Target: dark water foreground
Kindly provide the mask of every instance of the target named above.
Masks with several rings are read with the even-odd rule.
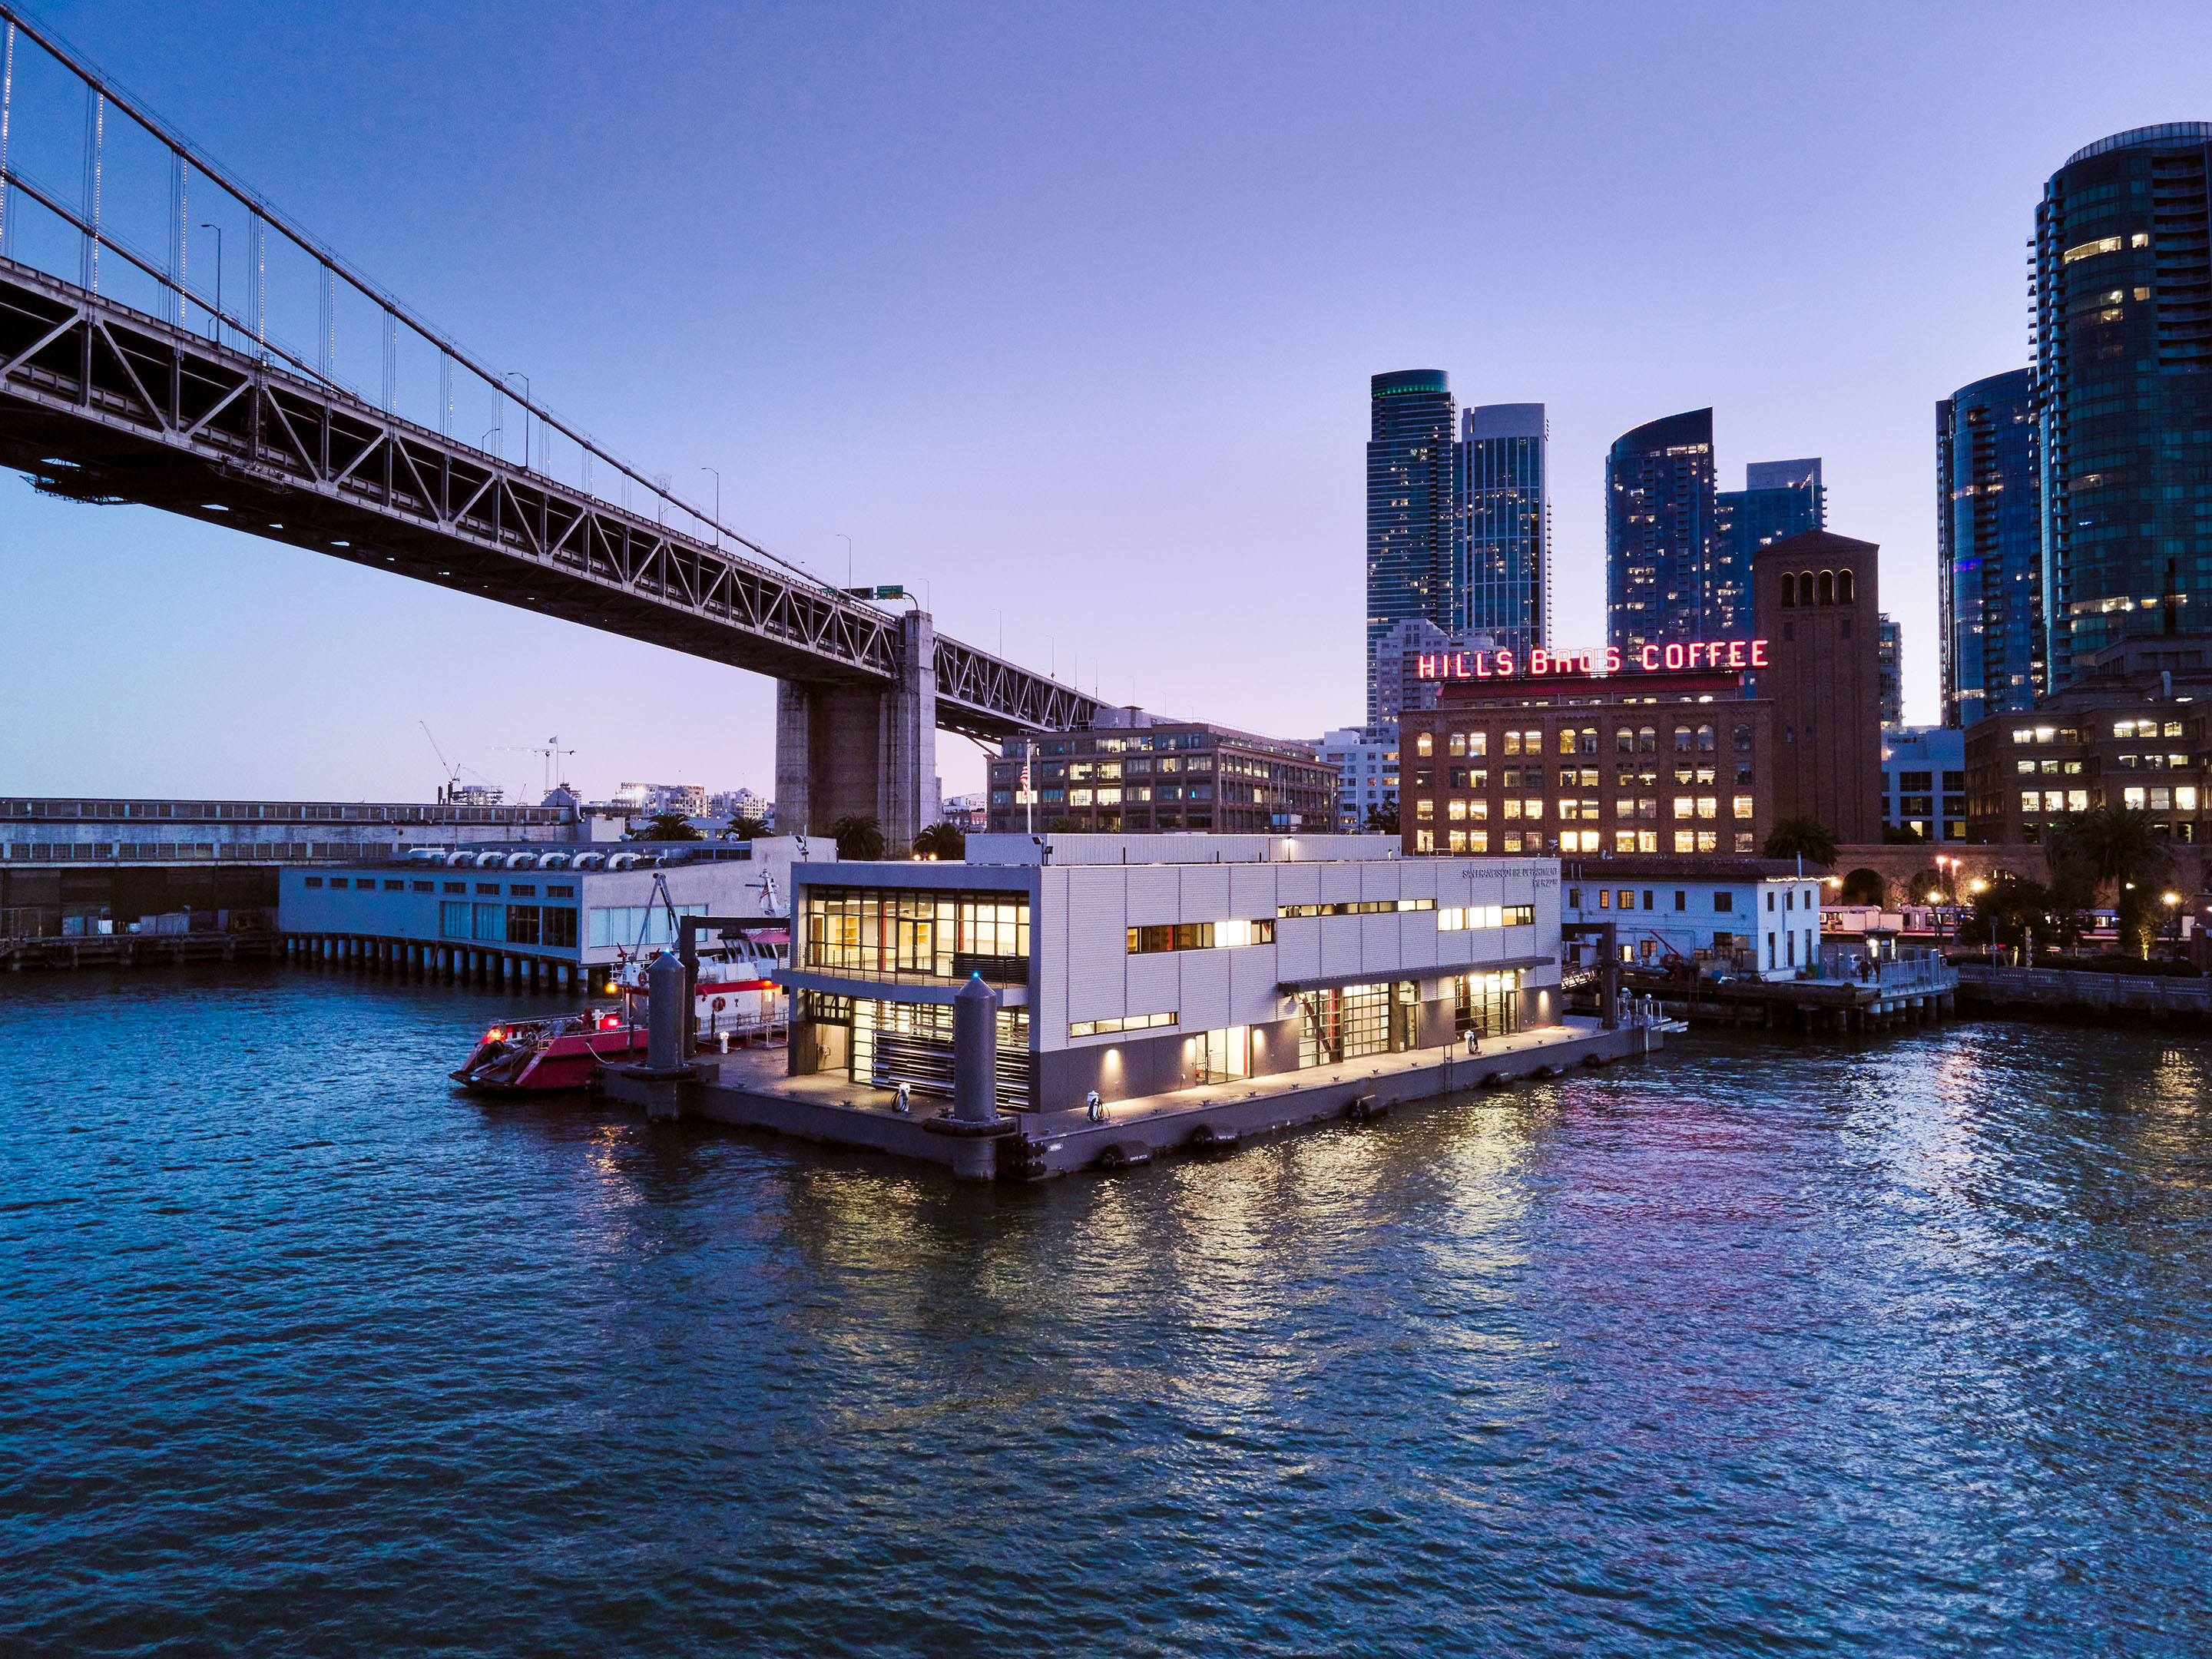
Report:
[[[651,1131],[584,1103],[489,1106],[454,1097],[441,1075],[501,1000],[246,966],[165,974],[28,975],[1,984],[0,1650],[13,1654],[2200,1653],[2212,1650],[2210,1045],[2136,1034],[1977,1024],[1867,1043],[1692,1040],[1663,1060],[1115,1179],[974,1191],[871,1159],[702,1127]]]

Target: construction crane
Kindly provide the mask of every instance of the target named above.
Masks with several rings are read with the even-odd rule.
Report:
[[[418,721],[439,760],[446,781],[438,792],[437,799],[439,804],[446,804],[453,791],[459,788],[461,769],[448,759],[425,721]]]
[[[503,793],[498,786],[473,769],[465,768],[450,761],[424,721],[418,721],[438,757],[447,780],[438,793],[438,804],[458,804],[465,792],[472,797],[468,805],[497,805]],[[460,776],[465,770],[480,778],[477,786],[463,785]]]
[[[577,752],[574,748],[560,748],[560,740],[556,735],[537,746],[499,745],[502,752],[524,752],[536,754],[543,758],[544,764],[544,795],[550,795],[554,787],[556,769],[563,775],[560,781],[565,787],[565,758]]]

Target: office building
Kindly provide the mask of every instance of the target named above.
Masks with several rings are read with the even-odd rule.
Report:
[[[1962,841],[1967,838],[1967,805],[1964,731],[1948,726],[1917,726],[1885,732],[1882,746],[1882,820],[1885,830],[1908,830],[1928,841]]]
[[[1942,722],[1955,728],[1971,726],[1988,714],[2031,709],[2048,688],[2046,649],[2048,631],[2043,594],[2041,447],[2033,371],[2022,368],[1976,381],[1937,404],[1938,564]]]
[[[1884,612],[1877,617],[1877,665],[1881,720],[1885,732],[1902,726],[1903,703],[1901,624]]]
[[[1376,645],[1396,623],[1419,617],[1449,629],[1453,624],[1454,444],[1455,406],[1446,373],[1440,370],[1414,370],[1373,375],[1370,383],[1370,439],[1367,448],[1366,648],[1368,725],[1381,720],[1375,682]]]
[[[1371,816],[1395,817],[1399,796],[1399,757],[1396,729],[1392,726],[1380,729],[1347,728],[1325,732],[1318,746],[1322,760],[1337,772],[1336,828],[1346,833],[1365,833]]]
[[[2083,672],[2040,701],[2034,711],[1987,719],[1963,732],[1970,842],[2044,843],[2058,823],[2103,806],[2145,813],[2156,837],[2198,843],[2212,833],[2207,761],[2212,759],[2212,631],[2171,635],[2120,637],[2095,654]]]
[[[2049,689],[2058,691],[2084,678],[2124,637],[2201,629],[2212,589],[2212,250],[2206,231],[2212,204],[2212,122],[2179,122],[2124,131],[2079,149],[2049,179],[2036,215],[2033,298],[2036,324],[2036,384],[2042,400],[2043,520]]]
[[[1440,682],[1437,707],[1408,713],[1401,723],[1401,838],[1409,854],[1755,856],[1781,818],[1809,815],[1846,843],[1879,839],[1881,781],[1875,545],[1809,531],[1759,551],[1751,574],[1754,612],[1750,635],[1585,651],[1493,652],[1431,659],[1427,671]]]
[[[1547,486],[1547,419],[1542,404],[1474,405],[1462,412],[1461,439],[1455,453],[1455,487],[1453,629],[1486,635],[1497,644],[1520,650],[1548,645],[1551,544]]]
[[[887,1093],[902,1079],[924,1094],[947,1092],[951,1075],[952,1000],[972,974],[999,988],[999,1106],[1018,1112],[1079,1108],[1093,1090],[1107,1103],[1443,1045],[1468,1030],[1495,1036],[1559,1018],[1559,892],[1556,862],[1542,859],[1459,865],[1401,859],[1394,843],[1364,836],[1055,836],[1048,852],[1026,835],[972,837],[966,864],[812,863],[793,870],[793,964],[777,976],[794,994],[790,1073],[833,1076]]]
[[[1749,626],[1749,580],[1753,556],[1761,549],[1802,531],[1826,528],[1826,498],[1820,458],[1749,464],[1745,490],[1719,492],[1714,497],[1716,550],[1712,586],[1721,619],[1715,630],[1719,637],[1736,637]]]
[[[1607,469],[1607,643],[1628,653],[1644,646],[1732,637],[1741,611],[1741,577],[1726,584],[1718,568],[1711,410],[1707,408],[1650,422],[1621,436],[1610,449]]]
[[[1210,724],[1158,721],[1140,708],[1103,708],[1091,731],[1009,738],[989,766],[989,825],[995,833],[1045,830],[1119,833],[1165,830],[1258,833],[1333,830],[1336,823],[1337,774],[1306,744],[1266,738]]]

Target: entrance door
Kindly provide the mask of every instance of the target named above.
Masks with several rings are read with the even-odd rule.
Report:
[[[1199,1066],[1200,1082],[1218,1082],[1249,1076],[1249,1027],[1240,1026],[1205,1032]]]

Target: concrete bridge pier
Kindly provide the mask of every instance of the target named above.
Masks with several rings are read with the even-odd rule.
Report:
[[[826,837],[834,821],[847,816],[874,817],[880,824],[889,849],[897,854],[939,814],[935,756],[937,722],[933,626],[928,614],[916,611],[901,618],[901,662],[897,684],[885,690],[785,679],[778,683],[776,789],[778,832]]]

